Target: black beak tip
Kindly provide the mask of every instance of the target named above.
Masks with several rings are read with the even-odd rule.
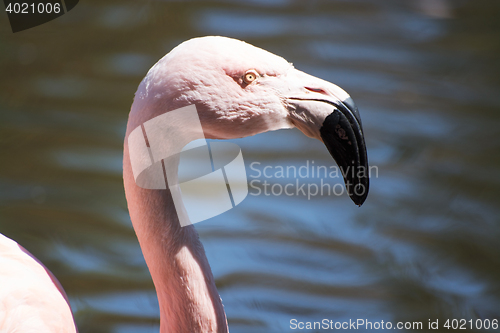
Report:
[[[350,192],[350,197],[353,202],[359,207],[361,207],[365,201],[367,197],[368,193],[368,181],[364,184],[358,183],[358,184],[354,186],[353,192]]]
[[[369,172],[366,148],[362,129],[359,117],[359,114],[353,105],[347,105],[339,103],[330,115],[326,117],[322,127],[320,129],[321,138],[327,147],[330,153],[337,163],[343,174],[347,192],[352,201],[360,207],[365,201],[369,191]]]

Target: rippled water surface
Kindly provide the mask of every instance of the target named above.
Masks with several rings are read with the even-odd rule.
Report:
[[[122,146],[126,121],[135,90],[149,68],[175,45],[191,37],[214,34],[240,38],[284,57],[297,68],[342,86],[355,99],[362,116],[370,164],[377,167],[378,174],[372,175],[370,196],[360,209],[345,196],[257,194],[265,180],[271,185],[298,181],[319,184],[321,179],[261,177],[249,164],[262,171],[264,167],[317,165],[330,166],[334,163],[323,144],[308,138],[297,130],[284,130],[233,141],[241,147],[250,180],[257,180],[248,197],[237,208],[197,225],[224,303],[231,332],[292,332],[289,320],[316,321],[326,318],[341,322],[360,318],[374,321],[422,321],[426,329],[428,320],[465,319],[495,319],[500,317],[500,29],[500,7],[497,1],[468,0],[358,1],[103,1],[87,0],[56,21],[13,35],[5,15],[0,15],[0,232],[18,241],[48,266],[67,290],[80,332],[158,332],[159,314],[155,291],[130,222],[122,184]],[[342,181],[328,178],[332,186]]]

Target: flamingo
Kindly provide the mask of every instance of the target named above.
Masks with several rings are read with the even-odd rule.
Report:
[[[154,65],[138,87],[129,115],[124,145],[123,173],[124,185],[131,220],[156,289],[160,311],[160,333],[228,332],[227,320],[204,249],[193,225],[181,226],[174,207],[172,189],[151,190],[139,187],[134,180],[127,138],[132,131],[145,122],[159,115],[190,105],[196,106],[205,137],[209,139],[228,139],[245,137],[272,130],[296,127],[306,135],[324,142],[328,150],[342,170],[348,194],[354,203],[361,207],[367,196],[369,183],[367,156],[360,116],[352,98],[338,86],[298,70],[283,58],[239,40],[217,36],[208,36],[188,40],[177,46]],[[0,240],[0,297],[0,327],[3,332],[26,332],[28,327],[36,327],[35,332],[76,332],[67,297],[57,280],[38,260],[12,240],[2,236]],[[16,280],[16,276],[30,276],[33,278]],[[182,124],[183,130],[190,131],[189,124]]]
[[[39,332],[44,333],[73,333],[77,331],[67,296],[57,279],[41,262],[25,249],[13,240],[0,233],[0,332],[11,333]]]

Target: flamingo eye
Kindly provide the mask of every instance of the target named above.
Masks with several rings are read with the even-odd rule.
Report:
[[[243,78],[244,82],[247,84],[249,84],[256,80],[259,76],[259,74],[254,70],[250,70],[246,72]]]

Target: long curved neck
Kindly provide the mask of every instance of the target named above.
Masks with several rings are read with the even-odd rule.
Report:
[[[138,238],[145,259],[151,274],[157,292],[160,310],[160,333],[205,333],[210,332],[227,333],[227,323],[221,299],[217,291],[211,270],[202,245],[196,231],[192,225],[181,227],[178,221],[170,190],[153,190],[143,189],[135,184],[130,162],[127,141],[125,139],[123,174],[126,197],[133,226]]]

